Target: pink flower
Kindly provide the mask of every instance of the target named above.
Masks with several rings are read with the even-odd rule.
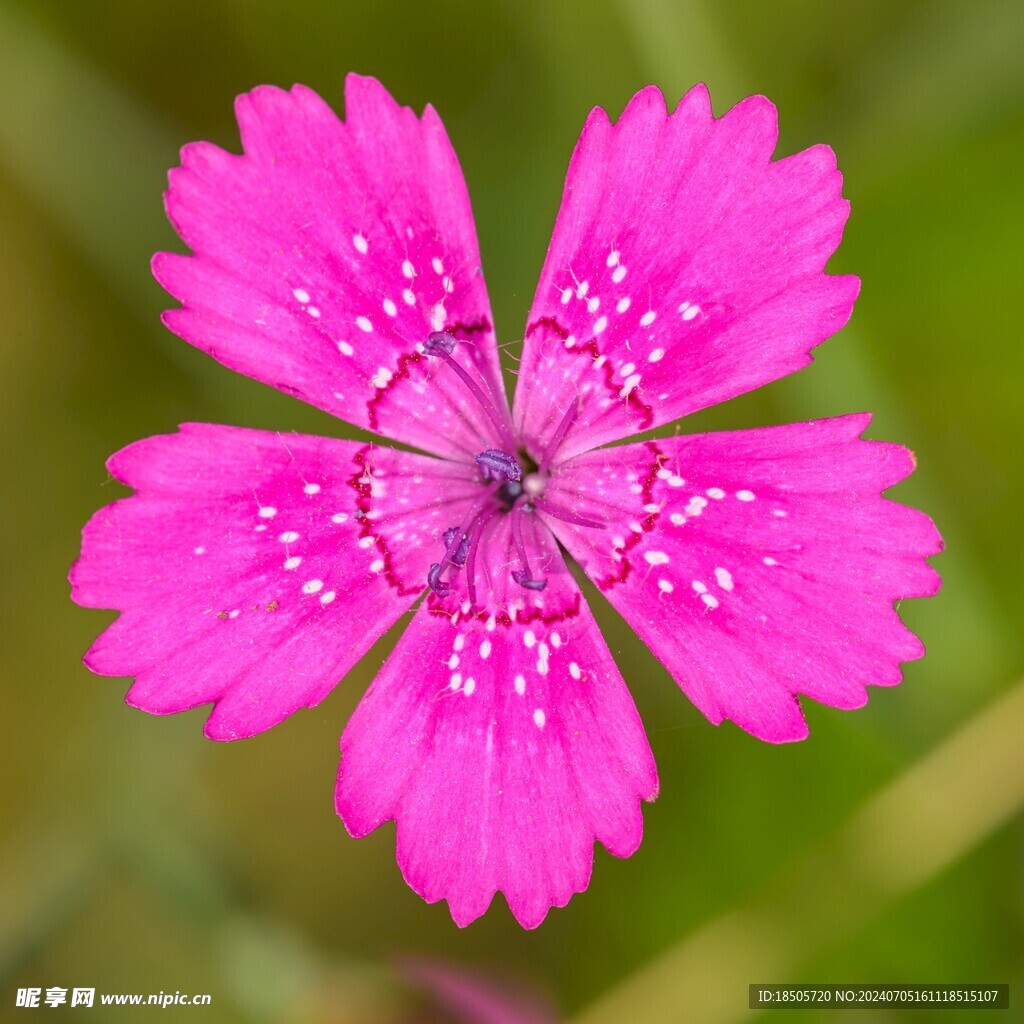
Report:
[[[163,315],[167,327],[228,366],[428,455],[367,443],[196,424],[130,445],[109,460],[109,471],[137,493],[98,512],[84,531],[83,552],[72,573],[75,601],[122,612],[84,659],[95,673],[136,676],[127,703],[157,715],[214,702],[204,732],[215,740],[251,736],[322,700],[371,645],[427,591],[407,629],[343,732],[336,809],[354,837],[396,820],[398,861],[409,884],[429,902],[445,899],[460,926],[481,915],[499,890],[525,928],[588,886],[595,838],[617,856],[630,856],[642,838],[641,802],[657,795],[656,768],[634,703],[558,547],[563,545],[713,723],[728,719],[767,742],[798,740],[808,733],[797,695],[845,709],[865,704],[867,684],[892,685],[924,648],[895,615],[895,599],[935,594],[939,579],[923,559],[942,546],[928,517],[880,497],[915,465],[906,448],[859,439],[869,415],[711,435],[676,436],[599,448],[750,390],[809,364],[810,350],[846,324],[859,280],[823,273],[849,214],[832,150],[821,145],[773,163],[777,114],[766,98],[750,98],[715,120],[704,86],[693,88],[670,117],[656,88],[638,92],[614,126],[601,108],[589,116],[569,167],[565,193],[528,321],[514,402],[508,409],[467,192],[444,128],[431,106],[419,119],[370,78],[348,77],[344,123],[309,89],[259,88],[237,100],[243,156],[203,143],[186,146],[166,196],[168,215],[194,255],[157,254],[153,272],[182,306]]]

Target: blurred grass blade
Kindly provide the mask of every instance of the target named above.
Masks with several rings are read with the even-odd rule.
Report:
[[[845,126],[840,125],[834,138],[847,169],[857,175],[860,189],[868,179],[884,179],[894,172],[903,174],[909,164],[925,161],[936,152],[960,146],[1018,112],[1024,95],[1024,75],[1020,74],[1024,45],[1024,20],[1018,0],[997,0],[979,5],[954,2],[924,5],[906,31],[892,34],[885,47],[866,56],[871,66],[852,78],[853,87],[843,103],[850,116]]]
[[[0,107],[0,170],[47,216],[79,257],[150,327],[154,327],[159,294],[147,268],[155,243],[168,237],[161,200],[167,169],[177,163],[179,135],[124,89],[107,80],[96,68],[54,39],[9,5],[0,5],[0,93],[7,99]],[[193,379],[197,363],[168,331],[155,331],[168,352]]]
[[[864,926],[894,900],[927,883],[1001,827],[1024,807],[1024,775],[1020,740],[1024,715],[1024,682],[1018,683],[865,803],[837,832],[808,854],[752,904],[716,918],[631,975],[581,1013],[574,1024],[616,1024],[624,1020],[642,1020],[650,1024],[671,1024],[686,1019],[711,1024],[748,1020],[747,987],[751,983],[796,981],[807,960]]]
[[[696,0],[683,4],[669,0],[617,0],[617,5],[647,75],[660,86],[665,94],[669,110],[698,81],[706,81],[719,114],[724,110],[722,97],[739,97],[745,87],[745,78],[732,47],[717,29],[704,4]]]

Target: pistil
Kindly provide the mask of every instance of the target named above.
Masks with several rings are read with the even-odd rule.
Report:
[[[538,467],[538,473],[543,474],[548,468],[571,427],[577,418],[581,408],[581,399],[576,395],[571,401],[556,430],[546,447]]]
[[[514,450],[515,446],[508,421],[507,414],[503,415],[493,397],[487,394],[473,376],[457,362],[453,355],[458,342],[452,335],[442,332],[432,332],[423,346],[426,354],[443,359],[464,383],[476,399],[496,429],[499,437],[507,449]]]

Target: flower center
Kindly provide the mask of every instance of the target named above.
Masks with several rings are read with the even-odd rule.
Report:
[[[502,441],[503,447],[486,449],[473,458],[485,485],[485,491],[472,505],[461,523],[448,527],[443,534],[445,550],[441,561],[431,564],[427,574],[428,585],[437,596],[444,597],[451,593],[450,577],[464,569],[466,587],[471,606],[478,607],[476,564],[482,535],[493,518],[500,515],[510,515],[511,533],[518,563],[511,571],[513,581],[526,590],[543,591],[548,579],[534,574],[523,517],[532,517],[539,511],[582,527],[603,528],[604,524],[581,517],[573,509],[562,506],[545,497],[545,484],[558,449],[579,414],[579,399],[572,402],[545,448],[539,463],[515,443],[505,403],[496,401],[484,381],[477,379],[454,358],[458,340],[442,331],[430,334],[423,347],[425,354],[442,359],[456,374],[487,415]]]

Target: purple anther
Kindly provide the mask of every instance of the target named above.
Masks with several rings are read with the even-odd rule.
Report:
[[[470,538],[468,534],[464,534],[455,551],[451,554],[450,559],[451,563],[457,566],[461,566],[465,565],[470,549]],[[446,549],[451,547],[456,538],[459,534],[459,528],[453,526],[444,531],[443,535],[443,539]]]
[[[442,567],[440,563],[432,563],[428,570],[427,581],[432,591],[440,597],[444,597],[451,592],[451,585],[441,580]]]
[[[514,569],[511,574],[514,581],[521,586],[527,589],[537,591],[541,591],[546,588],[548,581],[546,578],[542,579],[533,579],[526,569]]]
[[[439,354],[451,355],[454,351],[458,341],[451,335],[444,332],[432,332],[429,336],[423,347],[425,352],[430,355],[441,355]]]
[[[511,455],[499,449],[488,449],[474,457],[486,481],[520,481],[522,473],[518,461]]]

